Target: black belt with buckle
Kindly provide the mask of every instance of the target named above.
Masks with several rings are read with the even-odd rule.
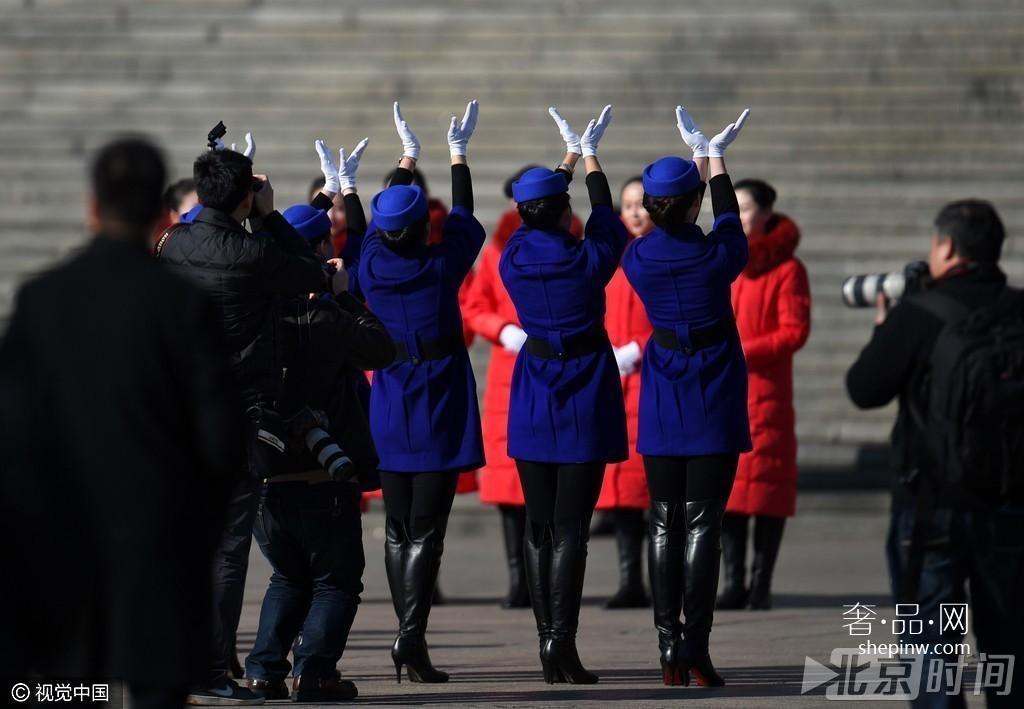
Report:
[[[654,329],[653,338],[659,346],[690,355],[697,351],[723,342],[737,334],[734,318],[728,317],[711,326],[689,330],[689,344],[682,343],[674,330],[656,327]]]
[[[436,360],[457,354],[467,348],[462,334],[457,334],[419,341],[419,355],[411,355],[404,341],[394,341],[396,352],[395,363],[408,361],[416,364],[424,360]]]
[[[609,339],[606,331],[602,328],[592,330],[564,339],[562,352],[558,352],[547,339],[529,336],[526,341],[525,348],[529,354],[546,359],[568,359],[575,358],[598,351],[609,345]]]

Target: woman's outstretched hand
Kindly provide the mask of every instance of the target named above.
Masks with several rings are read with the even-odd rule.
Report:
[[[680,105],[676,107],[675,111],[677,120],[677,127],[683,140],[693,152],[693,159],[709,157],[709,141],[702,131],[698,128],[688,111]]]
[[[403,146],[403,157],[413,160],[418,160],[420,151],[420,144],[416,136],[409,128],[407,123],[402,115],[399,102],[395,100],[394,105],[394,118],[396,129]]]
[[[567,153],[572,153],[576,155],[582,155],[581,140],[580,136],[573,130],[567,121],[563,118],[555,107],[549,107],[548,112],[557,125],[562,138],[566,146]]]
[[[727,125],[720,133],[711,138],[708,145],[708,156],[714,158],[722,158],[726,149],[738,136],[750,112],[749,108],[744,110],[736,121]]]
[[[468,143],[476,127],[479,110],[478,101],[474,99],[468,103],[461,123],[456,116],[452,116],[447,136],[451,157],[459,156],[465,157]]]
[[[612,105],[606,105],[597,119],[592,119],[589,123],[583,135],[580,139],[581,153],[584,158],[589,157],[596,157],[597,149],[599,143],[612,119]]]

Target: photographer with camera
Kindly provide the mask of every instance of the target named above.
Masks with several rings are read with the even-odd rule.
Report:
[[[361,489],[375,484],[378,459],[355,380],[364,370],[387,367],[395,358],[395,346],[380,321],[348,292],[348,274],[339,259],[331,259],[331,221],[326,211],[307,204],[287,208],[283,214],[321,259],[334,268],[330,292],[281,301],[276,320],[276,339],[284,389],[276,411],[282,419],[285,451],[272,457],[272,474],[265,479],[254,531],[257,542],[274,571],[263,601],[256,640],[245,665],[250,689],[270,700],[290,697],[284,682],[290,668],[287,657],[299,632],[303,640],[295,648],[294,687],[297,702],[347,701],[358,695],[354,683],[340,679],[335,667],[343,653],[360,599],[364,564],[360,516]],[[355,194],[355,174],[365,141],[348,158],[340,151],[343,195]]]
[[[928,261],[931,282],[887,310],[885,294],[878,293],[876,325],[870,341],[847,373],[846,384],[850,399],[860,408],[882,407],[898,397],[899,411],[892,435],[895,469],[902,473],[894,486],[887,554],[893,593],[898,602],[919,604],[920,618],[939,619],[940,603],[966,603],[969,592],[978,652],[991,654],[1018,653],[1024,648],[1024,617],[1017,606],[1022,594],[1021,571],[1024,566],[1024,513],[1019,505],[1024,429],[1019,392],[1022,380],[1024,335],[1019,294],[1008,286],[998,263],[1005,235],[1002,223],[991,203],[966,199],[946,205],[936,216]],[[964,706],[963,697],[925,691],[926,664],[916,707]],[[924,635],[914,635],[915,642],[958,642],[961,634],[939,633],[940,623],[924,625]],[[1017,691],[1001,697],[988,689],[988,706],[1019,706],[1021,679],[1015,680]],[[957,662],[958,656],[927,655],[926,661]]]
[[[222,330],[232,355],[232,370],[242,391],[249,420],[249,475],[241,475],[229,504],[228,515],[213,566],[215,634],[208,685],[190,695],[189,703],[245,704],[263,700],[228,679],[229,658],[240,614],[257,498],[256,477],[266,477],[259,470],[254,428],[265,408],[272,408],[281,386],[274,353],[273,328],[267,327],[275,298],[302,295],[325,288],[326,272],[302,238],[274,208],[274,191],[267,176],[253,174],[251,157],[222,148],[218,138],[210,140],[214,148],[195,159],[192,172],[202,209],[191,223],[178,224],[166,231],[153,250],[159,261],[202,286],[218,307]],[[248,218],[253,234],[242,226]]]

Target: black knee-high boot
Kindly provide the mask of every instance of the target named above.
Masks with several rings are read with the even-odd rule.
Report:
[[[665,685],[678,685],[688,681],[688,677],[680,674],[678,663],[681,649],[681,616],[683,591],[683,559],[685,551],[686,530],[685,509],[680,505],[668,502],[652,501],[650,508],[648,558],[651,594],[653,605],[655,626],[657,630],[663,679]]]
[[[746,608],[748,593],[745,568],[748,524],[749,516],[740,514],[726,513],[723,518],[721,539],[724,587],[717,599],[716,609],[731,610]]]
[[[711,664],[708,646],[713,619],[718,582],[721,553],[720,539],[722,518],[725,506],[724,499],[685,502],[687,531],[684,561],[684,594],[683,598],[684,618],[684,650],[682,661],[700,686],[723,686],[724,681]]]
[[[644,588],[642,566],[642,551],[644,539],[644,518],[642,510],[626,508],[616,508],[614,514],[617,546],[619,562],[620,580],[619,589],[605,605],[606,609],[635,608],[650,607],[650,600]]]
[[[540,652],[545,668],[546,680],[549,684],[559,680],[572,684],[592,684],[598,682],[598,677],[583,666],[579,657],[576,645],[576,639],[585,573],[590,520],[580,520],[572,523],[556,523],[553,528],[550,589],[551,631],[550,639]]]
[[[524,558],[524,540],[526,529],[526,519],[525,508],[520,506],[503,505],[498,508],[501,515],[503,532],[509,576],[509,585],[508,594],[501,604],[503,608],[524,608],[530,606],[530,596],[526,578],[526,572]]]
[[[752,565],[751,584],[749,599],[749,608],[757,610],[767,610],[772,607],[771,592],[771,583],[774,567],[781,543],[786,518],[763,516],[757,516],[754,527],[754,557]]]
[[[401,607],[395,602],[400,621],[399,634],[392,649],[392,658],[395,665],[397,680],[401,681],[402,667],[406,667],[409,679],[415,682],[434,683],[447,682],[449,675],[433,667],[428,651],[425,636],[434,591],[443,550],[447,519],[441,516],[415,518],[408,526],[408,541],[404,550],[401,571]]]
[[[551,619],[550,596],[552,540],[550,527],[544,524],[528,521],[524,541],[524,558],[527,583],[536,622],[541,660],[546,678],[549,674],[543,655],[543,650],[550,638],[551,630]]]

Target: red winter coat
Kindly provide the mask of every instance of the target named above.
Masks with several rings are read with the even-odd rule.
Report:
[[[516,311],[505,289],[498,272],[498,264],[502,250],[512,234],[521,224],[518,214],[515,210],[508,210],[502,214],[490,241],[482,251],[473,280],[462,304],[464,323],[472,331],[492,343],[491,353],[483,399],[482,421],[486,466],[477,472],[481,502],[492,504],[524,505],[524,499],[514,462],[507,456],[507,425],[511,378],[516,356],[503,348],[498,339],[503,326],[510,324],[519,325]],[[574,216],[570,231],[578,238],[582,237],[583,224]]]
[[[764,232],[749,235],[749,262],[743,273],[732,285],[732,301],[749,374],[748,404],[753,450],[741,456],[727,511],[741,514],[786,517],[795,514],[797,486],[795,415],[793,404],[793,354],[806,343],[810,329],[810,293],[805,266],[793,255],[800,238],[798,227],[788,217],[778,214],[771,218]]]
[[[650,503],[641,456],[636,451],[639,404],[640,376],[639,364],[635,372],[621,379],[625,403],[630,457],[625,461],[607,465],[600,495],[596,505],[597,509],[629,508],[646,509]],[[653,329],[646,316],[644,306],[627,280],[623,271],[619,268],[606,288],[607,313],[605,323],[611,343],[616,348],[636,341],[644,349]]]

